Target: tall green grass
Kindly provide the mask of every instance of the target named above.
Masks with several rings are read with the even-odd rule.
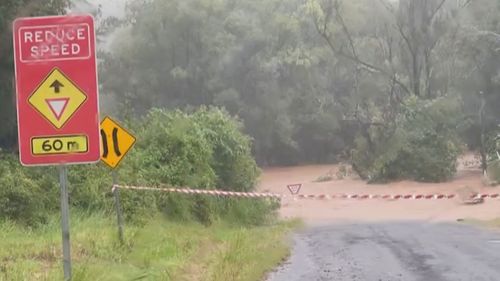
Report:
[[[293,223],[272,227],[242,228],[238,230],[228,232],[223,229],[215,234],[220,246],[216,254],[212,256],[208,263],[209,265],[204,281],[231,281],[235,280],[246,281],[262,280],[262,276],[281,262],[289,253],[288,242],[287,237],[283,235]]]
[[[73,269],[73,280],[192,280],[215,281],[260,280],[265,272],[271,269],[283,259],[288,253],[287,233],[293,228],[294,223],[283,223],[259,227],[241,227],[219,223],[207,227],[194,222],[184,223],[167,221],[161,214],[140,225],[126,225],[125,231],[126,245],[119,244],[114,218],[103,214],[79,214],[71,216],[71,238]],[[9,222],[0,222],[0,281],[35,280],[62,280],[60,218],[52,216],[47,224],[39,228],[31,229]]]

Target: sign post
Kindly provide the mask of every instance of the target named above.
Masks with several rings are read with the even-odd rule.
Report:
[[[70,280],[72,275],[71,270],[70,230],[69,229],[69,203],[67,173],[67,165],[59,165],[59,175],[61,194],[61,224],[62,230],[63,252],[63,260],[64,280]]]
[[[113,187],[113,193],[115,202],[115,206],[117,214],[118,232],[119,239],[121,244],[123,245],[124,243],[124,235],[123,216],[121,206],[119,193],[119,189],[114,186],[118,184],[117,178],[117,174],[115,170],[112,171]]]
[[[115,121],[109,117],[105,117],[101,123],[101,132],[102,153],[101,160],[112,169],[113,189],[112,189],[115,201],[115,206],[117,214],[118,232],[120,242],[123,244],[124,242],[123,217],[120,202],[119,189],[114,186],[118,184],[118,181],[116,169],[121,161],[136,142],[136,138]]]
[[[19,151],[21,164],[27,166],[58,165],[61,191],[61,216],[64,276],[65,280],[71,280],[71,268],[67,164],[96,163],[100,158],[100,147],[98,97],[94,21],[91,15],[63,16],[23,18],[16,19],[13,24],[14,58],[15,66]]]

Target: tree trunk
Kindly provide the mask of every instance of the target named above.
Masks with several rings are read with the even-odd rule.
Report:
[[[481,101],[481,105],[479,113],[479,119],[481,131],[480,134],[480,146],[481,164],[481,168],[483,172],[485,176],[487,172],[487,156],[485,138],[485,133],[486,129],[485,125],[484,114],[486,103],[485,97],[483,92],[481,92],[480,95]]]

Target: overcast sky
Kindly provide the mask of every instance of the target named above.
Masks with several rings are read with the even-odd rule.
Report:
[[[72,0],[74,7],[71,9],[75,12],[90,12],[95,9],[100,5],[102,6],[103,16],[106,17],[111,16],[120,17],[124,15],[125,6],[126,0]]]

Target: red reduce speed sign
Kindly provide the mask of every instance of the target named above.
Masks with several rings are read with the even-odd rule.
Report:
[[[13,25],[15,63],[20,160],[23,165],[41,165],[97,162],[100,158],[100,141],[95,46],[94,19],[89,15],[65,16],[22,18],[16,20]]]

